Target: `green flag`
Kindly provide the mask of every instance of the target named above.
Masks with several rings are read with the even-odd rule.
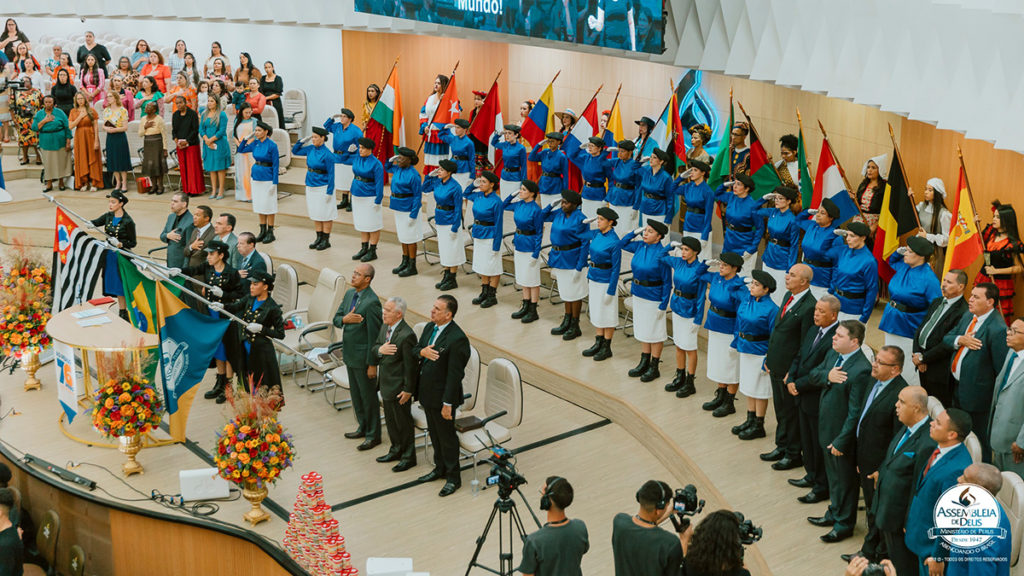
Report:
[[[141,331],[149,333],[157,333],[157,328],[155,320],[156,315],[155,294],[155,282],[142,274],[135,266],[132,261],[122,255],[118,255],[118,265],[124,289],[128,315],[131,323]]]
[[[730,100],[730,115],[711,169],[711,173],[708,179],[708,184],[714,191],[724,182],[730,179],[731,160],[730,159],[730,145],[731,133],[734,122],[734,110],[731,97]]]
[[[814,183],[810,176],[805,149],[805,143],[801,125],[798,135],[798,151],[799,188],[802,204],[802,208],[806,210],[811,207],[814,193]]]

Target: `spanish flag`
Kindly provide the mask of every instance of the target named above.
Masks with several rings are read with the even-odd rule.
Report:
[[[896,272],[888,265],[888,259],[899,247],[903,238],[918,229],[915,205],[908,193],[908,189],[899,159],[898,150],[894,150],[876,232],[873,252],[879,265],[879,273],[884,282],[888,282]]]
[[[951,269],[965,269],[974,263],[983,253],[983,244],[978,228],[977,218],[967,184],[967,178],[965,168],[961,165],[959,176],[956,196],[954,200],[953,217],[949,233],[949,237],[943,269],[943,276]]]

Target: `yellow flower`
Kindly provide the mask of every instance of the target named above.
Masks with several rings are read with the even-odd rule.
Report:
[[[273,465],[277,465],[280,459],[276,456],[272,456],[269,460],[269,464],[273,466]]]
[[[114,399],[108,397],[104,403],[104,406],[108,409],[113,408],[114,404]]]
[[[240,477],[240,473],[238,470],[234,470],[232,473],[232,477],[236,479]]]
[[[126,382],[121,385],[121,390],[127,392],[131,388],[130,384]]]
[[[245,447],[244,443],[240,442],[236,442],[234,448],[235,446],[235,450],[240,452],[244,450],[246,448]]]

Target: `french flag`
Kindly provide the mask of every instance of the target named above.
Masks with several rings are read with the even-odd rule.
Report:
[[[840,216],[836,224],[842,224],[859,214],[858,209],[845,185],[839,165],[832,153],[827,141],[823,140],[814,187],[814,191],[811,206],[815,209],[819,208],[823,198],[829,198],[836,204],[840,211]]]
[[[597,136],[599,128],[599,122],[596,95],[586,107],[568,135],[566,137],[563,146],[568,150],[575,150],[585,143],[593,136]]]

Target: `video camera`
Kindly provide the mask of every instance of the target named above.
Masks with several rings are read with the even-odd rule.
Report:
[[[9,80],[6,81],[5,88],[9,89],[13,91],[26,90],[31,87],[31,80],[27,78],[19,78],[21,79]]]
[[[740,541],[742,545],[748,546],[760,540],[763,535],[763,529],[754,525],[751,520],[745,518],[743,514],[739,512],[734,512],[739,522]]]
[[[695,515],[703,510],[705,503],[703,499],[698,499],[696,486],[690,484],[674,492],[673,503],[675,513],[681,516],[691,516]]]
[[[527,479],[519,473],[516,467],[513,453],[496,442],[489,432],[483,429],[491,443],[488,448],[492,456],[485,461],[492,463],[490,474],[486,480],[486,486],[497,486],[500,499],[506,499],[522,485],[527,483]]]

